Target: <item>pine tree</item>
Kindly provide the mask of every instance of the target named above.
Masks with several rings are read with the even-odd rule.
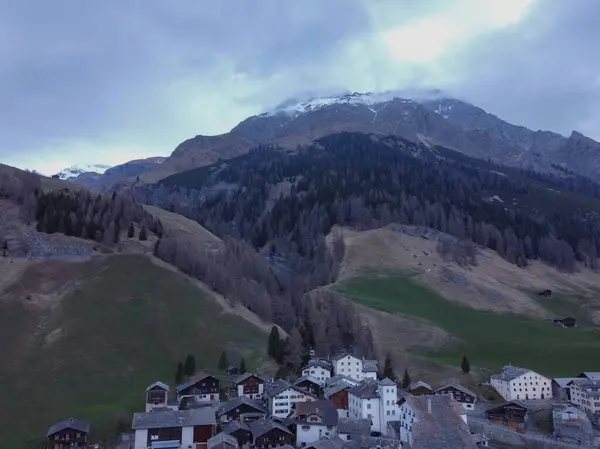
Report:
[[[128,229],[127,237],[130,238],[136,237],[135,236],[135,229],[133,223],[134,222],[130,222]]]
[[[195,359],[193,355],[188,355],[185,360],[184,367],[184,374],[187,376],[192,376],[196,371],[196,366]]]
[[[218,364],[218,368],[221,370],[226,370],[228,366],[228,359],[227,354],[225,350],[223,350],[220,356]]]
[[[406,388],[410,385],[411,381],[411,379],[407,367],[404,372],[404,374],[402,382],[402,388]]]
[[[280,337],[279,331],[277,326],[273,326],[269,335],[268,346],[268,355],[275,359],[278,363],[282,363],[285,352],[285,348],[283,343]]]
[[[396,376],[393,367],[390,353],[388,352],[386,355],[383,372],[382,375],[383,378],[388,378],[393,381],[396,382]]]
[[[470,364],[466,356],[463,356],[461,364],[461,368],[463,372],[463,373],[468,374],[470,371]]]
[[[147,239],[147,232],[145,226],[142,226],[142,227],[139,234],[139,240],[142,241],[146,241]]]
[[[184,378],[184,368],[183,363],[179,362],[177,366],[177,369],[175,375],[175,384],[178,385],[182,383]]]
[[[240,368],[239,366],[240,373],[245,373],[247,371],[246,362],[244,358],[242,358],[240,362]]]

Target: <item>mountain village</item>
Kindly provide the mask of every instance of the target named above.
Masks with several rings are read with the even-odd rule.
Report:
[[[600,447],[600,432],[596,430],[600,422],[600,372],[584,372],[572,378],[550,378],[526,368],[507,365],[487,382],[478,385],[479,394],[467,388],[455,379],[434,388],[422,380],[403,385],[379,374],[377,361],[355,356],[348,350],[336,355],[325,358],[312,357],[302,369],[301,376],[292,381],[279,378],[266,379],[258,374],[240,371],[231,366],[223,376],[201,370],[181,384],[172,387],[161,381],[153,382],[139,397],[145,399],[145,410],[133,414],[132,431],[119,436],[113,449],[265,449],[269,448],[342,449],[474,449],[480,447],[494,447],[495,441],[513,447]],[[100,448],[89,439],[91,423],[72,417],[52,425],[47,432],[47,449],[71,449]],[[495,392],[496,400],[485,392]]]

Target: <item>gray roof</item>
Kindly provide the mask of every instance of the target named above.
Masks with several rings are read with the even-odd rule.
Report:
[[[296,385],[304,381],[309,381],[317,385],[319,385],[319,384],[316,378],[311,375],[307,375],[305,376],[301,376],[297,378],[294,382],[294,385]]]
[[[231,447],[236,448],[238,447],[238,442],[235,437],[223,432],[221,432],[211,438],[207,441],[207,449],[226,449]]]
[[[581,379],[579,378],[555,378],[552,380],[558,384],[560,388],[566,388],[570,382],[576,380]]]
[[[371,423],[370,419],[362,418],[347,418],[343,417],[338,419],[338,433],[345,434],[350,434],[354,435],[359,434],[370,434]]]
[[[349,391],[349,393],[362,399],[379,398],[378,387],[377,382],[373,381],[369,382],[370,381],[363,381],[362,383],[356,386],[352,387]]]
[[[327,400],[316,400],[318,401],[297,402],[293,405],[297,422],[304,422],[304,420],[298,418],[298,416],[305,416],[314,415],[318,416],[322,419],[323,425],[330,426],[337,426],[339,417],[337,409],[333,403]]]
[[[462,392],[467,395],[477,398],[478,395],[472,391],[458,383],[452,382],[443,385],[434,390],[434,393],[437,393],[447,388],[454,388],[457,390]]]
[[[363,363],[363,367],[362,371],[365,372],[377,372],[378,370],[378,362],[375,360],[369,360],[365,359],[362,363]]]
[[[340,449],[344,446],[345,442],[336,435],[326,436],[321,438],[317,441],[307,446],[307,448],[322,449]]]
[[[188,381],[181,385],[177,386],[177,391],[181,391],[186,389],[194,385],[202,380],[207,378],[210,377],[216,378],[216,377],[209,373],[205,371],[206,372],[201,372],[196,374],[188,379]]]
[[[600,397],[600,383],[599,381],[582,378],[574,380],[569,384],[576,384],[586,391],[586,394],[593,397]]]
[[[265,382],[265,380],[260,376],[256,374],[247,372],[237,377],[233,380],[233,383],[237,385],[250,377],[255,377],[262,381],[263,382]]]
[[[428,384],[424,382],[419,380],[419,381],[412,382],[408,387],[408,390],[411,391],[419,387],[422,387],[432,390],[431,386]]]
[[[477,448],[470,433],[468,426],[460,416],[464,412],[458,403],[449,395],[425,395],[421,396],[407,396],[403,399],[409,403],[418,415],[418,420],[413,424],[412,435],[413,443],[411,449],[473,449]],[[431,405],[431,412],[427,411]]]
[[[175,427],[185,427],[197,425],[216,425],[215,415],[211,407],[204,407],[196,409],[175,411],[171,410],[157,412],[137,413],[134,414],[132,427],[134,430],[141,429]]]
[[[582,372],[580,376],[582,375],[586,377],[591,380],[600,380],[600,372]]]
[[[511,400],[513,401],[509,401],[498,404],[493,404],[487,407],[486,412],[499,408],[503,408],[512,404],[523,408],[527,410],[532,410],[530,403],[519,400]]]
[[[323,390],[325,397],[329,398],[331,396],[343,390],[352,388],[352,385],[351,385],[344,381],[340,381],[340,382],[334,384],[326,387]]]
[[[326,379],[326,385],[331,385],[341,381],[346,381],[344,382],[348,383],[353,386],[358,384],[360,382],[346,375],[342,374],[338,374],[328,379]]]
[[[332,361],[336,361],[340,360],[345,357],[350,356],[359,359],[358,357],[354,356],[348,351],[342,351],[340,352],[332,357],[331,356]]]
[[[264,391],[266,395],[273,397],[277,395],[292,386],[289,383],[282,379],[277,379],[272,382],[269,382],[264,385]]]
[[[89,433],[90,427],[90,423],[86,421],[74,418],[67,418],[53,425],[49,428],[46,436],[48,437],[62,430],[67,429],[72,429],[86,433]]]
[[[497,374],[493,374],[490,378],[505,381],[510,381],[530,371],[529,369],[509,365],[502,367],[502,372]]]
[[[157,381],[147,387],[146,391],[148,391],[155,387],[158,387],[166,391],[169,391],[169,387],[166,383],[159,381]]]
[[[332,366],[330,362],[326,360],[320,359],[311,359],[302,369],[302,370],[307,369],[311,366],[318,366],[322,368],[326,369],[330,371],[332,370]]]
[[[238,420],[232,420],[223,425],[222,431],[227,433],[230,434],[238,430],[243,430],[249,432],[251,432],[250,427],[246,424]]]
[[[378,382],[379,385],[384,386],[397,386],[397,384],[393,381],[390,379],[386,377]]]
[[[269,419],[260,419],[249,424],[250,428],[254,441],[261,436],[270,431],[274,429],[278,429],[287,433],[293,435],[291,431],[287,428],[281,424],[273,420]]]
[[[246,405],[252,407],[258,412],[266,414],[268,413],[266,409],[257,401],[249,398],[245,396],[240,396],[230,401],[223,403],[219,406],[217,414],[221,416],[242,405]]]

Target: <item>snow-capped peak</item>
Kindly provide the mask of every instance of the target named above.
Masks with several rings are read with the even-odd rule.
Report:
[[[111,167],[110,165],[100,164],[77,164],[66,168],[62,170],[56,174],[60,179],[65,180],[71,178],[75,178],[84,173],[93,173],[102,174]]]
[[[271,116],[280,113],[286,113],[294,117],[301,114],[336,105],[371,106],[377,104],[398,100],[406,102],[411,102],[411,100],[401,98],[397,92],[371,93],[358,93],[356,92],[347,94],[314,98],[307,101],[299,101],[289,100],[283,103],[272,111],[262,114],[262,116]]]

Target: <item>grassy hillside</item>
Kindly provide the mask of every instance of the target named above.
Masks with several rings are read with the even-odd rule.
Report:
[[[596,360],[600,357],[600,332],[595,328],[562,329],[554,326],[551,321],[473,309],[447,300],[435,292],[419,284],[409,275],[396,272],[371,272],[351,280],[345,281],[335,287],[340,293],[358,303],[379,310],[394,314],[400,314],[427,321],[461,340],[462,344],[446,345],[428,355],[438,360],[457,366],[463,354],[468,356],[473,366],[496,370],[508,363],[526,366],[551,376],[572,375],[582,371],[595,369]]]
[[[152,264],[145,256],[112,256],[101,263],[90,262],[79,270],[80,281],[70,281],[73,289],[61,299],[45,305],[28,303],[18,295],[0,301],[0,337],[15,343],[0,365],[0,377],[5,385],[10,385],[4,395],[4,405],[0,413],[0,447],[34,447],[45,434],[47,427],[55,421],[71,415],[91,420],[95,439],[113,431],[119,418],[131,418],[131,412],[142,410],[145,386],[158,379],[172,384],[176,363],[190,353],[195,355],[198,368],[215,369],[222,348],[228,348],[231,360],[244,356],[252,368],[263,356],[267,337],[261,330],[237,315],[223,312],[222,307],[198,289],[183,276]]]

